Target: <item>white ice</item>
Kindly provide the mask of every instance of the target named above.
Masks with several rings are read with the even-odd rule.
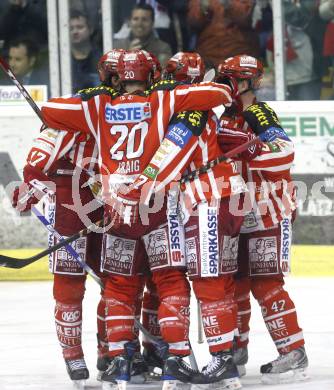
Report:
[[[0,390],[71,390],[73,387],[67,375],[56,336],[53,318],[54,303],[52,297],[52,282],[1,282],[0,287]],[[304,383],[270,386],[260,384],[259,365],[276,358],[277,353],[264,325],[257,303],[253,300],[249,352],[250,356],[246,377],[242,379],[243,389],[262,390],[334,390],[334,311],[333,307],[334,285],[334,278],[288,278],[287,287],[296,305],[300,324],[304,330],[307,351],[310,363],[309,372],[311,379]],[[89,279],[84,304],[84,320],[83,339],[85,355],[91,376],[87,383],[87,389],[100,389],[100,384],[95,380],[96,372],[96,335],[95,314],[99,295],[98,286]],[[200,366],[209,360],[206,344],[198,345],[196,341],[196,308],[193,304],[191,336],[194,350]]]

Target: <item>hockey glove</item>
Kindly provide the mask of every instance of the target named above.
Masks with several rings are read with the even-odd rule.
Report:
[[[15,188],[12,197],[12,206],[20,212],[24,212],[30,210],[33,205],[38,203],[42,197],[51,192],[55,192],[54,183],[39,169],[27,164],[24,168],[23,174],[24,178],[24,182],[19,186]]]
[[[215,82],[229,86],[231,90],[231,93],[232,101],[235,102],[237,101],[240,95],[240,93],[238,87],[238,83],[235,78],[227,76],[218,76],[215,81]]]
[[[140,190],[134,189],[130,189],[130,186],[122,185],[118,190],[116,194],[114,194],[110,202],[108,202],[107,209],[109,217],[112,223],[114,229],[119,227],[122,225],[127,225],[131,226],[135,224],[139,221],[139,210]]]
[[[255,135],[252,131],[244,132],[239,130],[227,128],[220,128],[218,132],[218,138],[217,136],[218,143],[223,153],[226,153],[243,144],[257,137]],[[260,154],[261,150],[261,143],[257,143],[252,145],[247,149],[237,156],[246,161],[250,161]]]

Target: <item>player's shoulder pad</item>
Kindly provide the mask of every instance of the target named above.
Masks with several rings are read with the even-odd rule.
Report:
[[[185,112],[180,112],[174,115],[171,121],[171,124],[181,123],[192,132],[192,134],[196,136],[200,136],[202,133],[206,125],[206,123],[208,119],[208,112],[206,111],[183,111]]]
[[[173,80],[162,80],[158,82],[153,84],[149,89],[145,91],[146,95],[148,95],[155,91],[164,90],[171,90],[175,89],[175,87],[179,85],[183,85],[183,83],[177,82]]]
[[[101,85],[99,86],[85,89],[78,91],[76,95],[80,97],[83,101],[86,101],[95,96],[100,95],[107,95],[115,99],[118,95],[119,97],[119,92],[112,88],[107,86]]]
[[[256,134],[259,134],[268,129],[272,127],[282,128],[279,120],[277,115],[273,109],[265,102],[256,102],[248,107],[245,111],[242,112],[242,115]]]

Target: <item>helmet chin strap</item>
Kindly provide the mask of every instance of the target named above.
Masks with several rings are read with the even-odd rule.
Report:
[[[248,88],[241,92],[239,92],[239,95],[242,95],[250,91],[254,92],[252,91],[254,91],[254,87],[252,86],[252,82],[251,80],[247,80],[248,84]]]

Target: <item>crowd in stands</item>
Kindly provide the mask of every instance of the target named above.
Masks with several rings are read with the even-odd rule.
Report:
[[[230,56],[246,53],[261,59],[266,67],[266,73],[260,97],[266,100],[275,100],[274,49],[272,0],[118,0],[113,2],[113,44],[115,48],[140,48],[154,53],[162,64],[174,53],[180,51],[197,51],[205,60],[208,67],[213,67]],[[334,99],[334,0],[283,0],[285,23],[285,45],[287,100]],[[49,81],[47,11],[46,0],[0,0],[0,53],[8,59],[10,65],[24,83],[31,84],[38,80],[48,85]],[[100,0],[70,0],[70,35],[72,59],[72,83],[73,91],[99,84],[96,74],[96,64],[102,53],[102,21]],[[0,84],[8,83],[0,74]]]

